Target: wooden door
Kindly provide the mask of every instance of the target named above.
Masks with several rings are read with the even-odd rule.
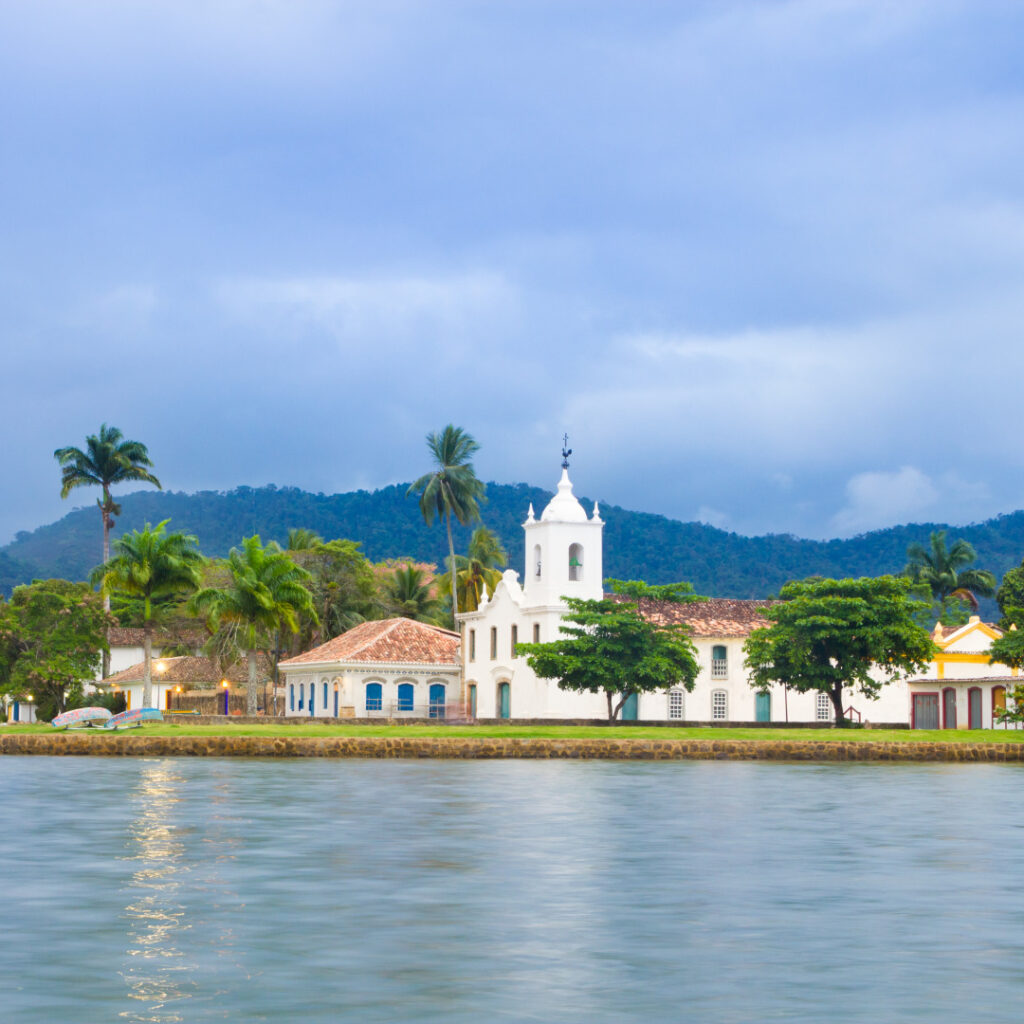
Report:
[[[621,720],[626,721],[636,721],[638,717],[638,695],[632,692],[626,699],[621,710]]]
[[[771,722],[771,698],[770,693],[757,693],[755,703],[755,720],[758,722]]]
[[[943,729],[955,729],[957,725],[956,692],[954,688],[949,687],[944,689],[942,694],[943,704]]]
[[[980,687],[973,687],[968,690],[969,718],[968,725],[970,729],[982,729],[982,693]]]
[[[939,729],[939,699],[937,694],[913,694],[912,719],[913,729]]]

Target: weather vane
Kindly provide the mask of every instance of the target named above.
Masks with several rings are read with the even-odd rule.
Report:
[[[568,448],[568,435],[567,433],[563,435],[562,464],[562,468],[567,470],[569,467],[569,458],[573,453],[572,449]]]

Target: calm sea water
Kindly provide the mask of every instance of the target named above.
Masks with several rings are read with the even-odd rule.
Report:
[[[1017,767],[491,762],[276,761],[1,757],[0,1019],[10,1022],[219,1021],[407,1022],[844,1021],[1017,1022],[1024,1018],[1024,774]]]

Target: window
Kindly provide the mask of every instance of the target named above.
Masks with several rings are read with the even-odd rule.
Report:
[[[539,623],[535,623],[533,626],[533,643],[540,643],[540,637],[541,629]]]
[[[816,696],[816,721],[830,721],[832,716],[832,706],[830,698],[828,694],[821,692]]]
[[[475,629],[469,629],[469,660],[474,662],[476,655],[476,650]]]
[[[533,560],[535,568],[535,577],[540,580],[542,576],[542,566],[541,545],[535,545],[533,551]]]
[[[570,581],[580,581],[583,577],[583,550],[582,545],[575,543],[570,546],[568,557],[568,577]]]
[[[510,649],[513,657],[517,656],[518,632],[518,626],[514,623],[511,627],[511,638]]]
[[[309,709],[311,715],[314,710],[315,688],[315,682],[311,681],[309,685]]]
[[[685,715],[684,691],[680,688],[674,688],[669,691],[668,698],[668,719],[683,720]]]
[[[294,684],[290,684],[289,689],[289,706],[291,711],[295,711],[295,688]]]
[[[378,682],[366,684],[366,711],[378,711],[382,710],[382,684]]]
[[[446,717],[446,688],[444,684],[438,683],[430,684],[429,691],[429,717],[442,719]]]
[[[398,689],[398,711],[412,712],[414,708],[414,688],[413,684],[408,682],[399,684]]]
[[[328,682],[325,678],[323,681],[322,679],[323,699],[322,706],[324,711],[326,711],[328,707]]]
[[[726,690],[714,690],[711,695],[712,701],[712,721],[724,721],[728,719],[728,696]]]
[[[497,627],[491,627],[490,634],[490,656],[491,660],[495,660],[497,657]]]
[[[298,710],[304,710],[304,685],[300,682],[298,689]]]
[[[711,674],[712,678],[726,678],[728,674],[727,649],[724,645],[715,645],[712,650]]]

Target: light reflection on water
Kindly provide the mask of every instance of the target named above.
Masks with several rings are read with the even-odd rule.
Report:
[[[0,757],[1,962],[6,966],[0,1021],[204,1022],[208,1021],[439,1022],[806,1021],[1018,1021],[1024,989],[1024,914],[1021,770],[1013,766],[838,765],[186,760]]]

